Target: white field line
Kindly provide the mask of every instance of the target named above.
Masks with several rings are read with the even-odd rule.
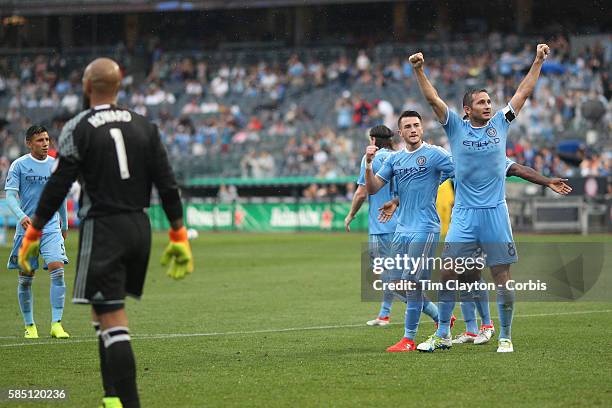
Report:
[[[247,335],[252,334],[275,333],[316,330],[334,330],[332,329],[367,327],[363,322],[359,324],[337,325],[314,326],[291,328],[268,329],[245,331],[214,332],[204,333],[178,333],[156,334],[137,334],[130,336],[135,339],[166,339],[190,337],[209,337],[235,335]],[[0,348],[7,348],[36,345],[54,345],[69,344],[89,342],[97,342],[97,338],[90,336],[74,336],[69,339],[61,340],[33,341],[9,344],[0,344]],[[557,316],[575,315],[605,313],[611,313],[612,309],[603,309],[601,310],[593,310],[564,312],[533,314],[519,314],[514,316],[514,318],[550,317]],[[21,337],[13,336],[5,336],[0,339],[16,339]],[[399,323],[392,323],[389,325],[403,325],[403,321]],[[425,323],[434,323],[430,320],[426,320]],[[498,316],[490,316],[495,319]]]

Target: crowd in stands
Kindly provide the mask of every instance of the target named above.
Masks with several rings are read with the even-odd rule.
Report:
[[[448,147],[444,133],[418,91],[408,59],[409,52],[370,50],[351,51],[325,59],[296,53],[285,61],[260,61],[253,64],[213,60],[191,53],[166,53],[156,49],[146,72],[135,72],[127,66],[119,103],[150,117],[158,124],[161,138],[183,173],[192,176],[232,176],[260,178],[297,175],[330,178],[356,174],[366,143],[367,128],[381,123],[396,130],[396,117],[404,109],[417,110],[423,114],[426,140]],[[574,50],[565,37],[559,36],[548,42],[553,51],[546,63],[535,93],[523,109],[511,131],[507,150],[510,157],[547,175],[610,175],[612,119],[610,74],[612,69],[612,42],[611,38]],[[24,152],[21,132],[30,122],[45,120],[56,138],[63,120],[81,109],[81,66],[72,66],[68,58],[41,55],[32,57],[0,57],[0,139],[0,170],[4,175],[7,164]],[[501,108],[509,100],[534,59],[535,43],[490,34],[485,52],[476,54],[425,56],[427,74],[452,109],[462,113],[460,104],[464,90],[470,87],[487,88],[496,107]],[[571,140],[561,148],[559,142]]]

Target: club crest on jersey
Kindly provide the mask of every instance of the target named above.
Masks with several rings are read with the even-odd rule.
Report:
[[[416,159],[416,163],[420,166],[423,166],[426,162],[426,157],[424,156],[420,156]]]
[[[486,133],[489,137],[493,138],[493,137],[497,136],[497,132],[495,128],[491,127],[489,127],[488,129],[487,127]]]

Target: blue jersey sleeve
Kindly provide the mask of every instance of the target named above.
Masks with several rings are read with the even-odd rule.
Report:
[[[389,155],[384,161],[381,168],[376,175],[388,183],[391,179],[393,175],[393,161],[394,155]]]
[[[505,132],[509,127],[511,122],[515,119],[516,115],[515,116],[514,110],[510,104],[508,104],[502,110],[498,111],[492,119],[493,124],[495,128],[501,129]]]
[[[515,162],[508,158],[506,158],[505,169],[505,173],[507,174],[510,169],[510,168]]]
[[[397,183],[392,179],[391,181],[392,183],[392,195],[395,199],[395,197],[399,197],[399,192]]]
[[[15,161],[11,165],[7,174],[5,185],[5,190],[13,190],[20,191],[20,168],[19,163]]]
[[[67,231],[68,229],[67,207],[67,200],[65,200],[60,207],[58,211],[60,218],[61,228],[63,231]]]
[[[26,215],[21,208],[20,200],[17,195],[17,191],[10,189],[7,191],[6,200],[9,208],[17,218],[20,222]]]
[[[447,107],[447,111],[446,122],[442,124],[443,127],[449,139],[453,138],[460,133],[461,127],[463,122],[461,118],[453,111]]]
[[[437,148],[437,158],[436,167],[443,175],[447,174],[448,176],[446,178],[454,177],[454,172],[455,168],[453,163],[451,154],[441,148]]]
[[[441,184],[445,182],[446,180],[454,178],[454,172],[449,174],[450,173],[442,172],[441,174],[440,183],[438,184]]]
[[[454,166],[453,165],[453,170],[452,172],[448,172],[444,171],[441,173],[440,184],[444,183],[445,181],[449,179],[453,179],[455,176],[454,170]],[[451,162],[452,160],[452,155],[451,157]]]
[[[360,172],[359,177],[357,183],[359,185],[365,185],[365,155],[362,159],[360,168]]]

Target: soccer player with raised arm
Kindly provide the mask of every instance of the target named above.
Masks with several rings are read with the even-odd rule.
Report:
[[[378,220],[378,212],[393,196],[393,182],[390,183],[375,194],[369,195],[366,190],[365,181],[366,160],[365,155],[362,160],[359,178],[357,182],[358,186],[353,197],[351,208],[345,220],[345,230],[350,233],[350,224],[366,199],[368,199],[369,208],[368,231],[369,252],[372,258],[383,257],[390,255],[393,236],[396,229],[397,218],[394,214],[384,223]],[[372,165],[374,172],[378,171],[387,157],[394,153],[392,143],[393,131],[384,125],[379,125],[372,128],[369,133],[371,142],[378,148],[377,153],[373,160]],[[383,293],[383,299],[379,313],[375,319],[367,321],[367,326],[387,326],[390,322],[390,313],[393,300],[396,295],[393,290],[385,289]],[[423,306],[423,312],[437,322],[438,314],[436,305],[427,299]],[[384,272],[383,281],[388,282],[389,274]]]
[[[394,252],[401,255],[405,254],[411,259],[433,256],[439,238],[440,222],[435,206],[439,183],[443,172],[451,174],[454,168],[449,153],[443,149],[423,142],[423,128],[420,114],[414,111],[405,111],[399,116],[398,123],[400,133],[406,144],[406,149],[388,156],[375,175],[373,169],[373,162],[379,148],[374,143],[367,147],[365,158],[365,185],[369,194],[375,194],[393,179],[396,184],[400,204],[396,230],[393,239]],[[419,283],[430,278],[431,270],[425,263],[419,266],[401,271],[401,281],[411,281],[415,286],[414,290],[406,290],[407,302],[404,337],[397,343],[386,350],[390,352],[403,352],[415,350],[414,339],[416,335],[424,300],[424,294]]]
[[[64,241],[68,229],[66,203],[59,206],[59,213],[53,213],[47,223],[42,226],[42,234],[40,244],[40,253],[33,253],[30,262],[32,266],[28,272],[18,266],[18,251],[42,193],[44,187],[51,174],[56,159],[48,155],[50,140],[47,130],[43,126],[34,125],[26,130],[25,142],[30,152],[14,161],[9,168],[5,185],[8,206],[18,220],[14,240],[14,245],[8,261],[8,269],[19,269],[17,296],[25,327],[25,339],[38,339],[38,333],[34,318],[34,301],[32,291],[32,285],[38,264],[38,256],[41,255],[44,261],[44,269],[48,269],[50,278],[51,327],[50,336],[56,338],[68,338],[69,334],[64,329],[61,322],[63,314],[66,288],[64,277],[64,264],[69,263],[65,252]]]
[[[471,291],[460,291],[460,305],[464,321],[466,325],[466,330],[451,341],[454,344],[472,343],[479,345],[488,343],[492,337],[495,331],[493,322],[490,316],[489,295],[487,290],[475,289]],[[549,178],[540,174],[530,167],[521,165],[514,162],[506,157],[506,177],[515,176],[535,184],[544,186],[561,195],[566,195],[572,190],[570,186],[565,183],[568,179],[556,178]],[[487,282],[482,278],[480,269],[469,273],[465,273],[460,277],[467,281],[471,282],[479,281],[483,284]],[[392,214],[393,206],[398,203],[395,201],[394,203],[385,207],[386,212]],[[481,325],[479,330],[476,320],[476,310],[481,317]],[[442,182],[449,178],[454,178],[454,174],[446,175],[442,177]],[[385,219],[389,218],[385,214],[381,214],[378,218]],[[480,253],[480,251],[471,257],[476,258]]]
[[[488,343],[494,333],[494,326],[490,316],[489,299],[488,291],[479,289],[471,291],[460,291],[460,297],[461,301],[460,305],[463,318],[466,325],[466,330],[452,340],[453,344],[473,343],[479,345]],[[566,195],[573,190],[565,183],[568,179],[556,178],[549,178],[540,174],[530,167],[518,164],[508,158],[506,158],[506,173],[507,177],[515,176],[535,184],[544,186],[561,195]],[[399,201],[394,199],[381,207],[378,219],[384,223],[393,218]],[[466,281],[486,283],[481,274],[481,270],[463,274]],[[479,331],[476,319],[476,310],[481,318],[481,326]],[[441,181],[445,181],[446,177],[453,178],[455,174],[445,175]]]
[[[126,295],[138,298],[142,295],[151,246],[150,220],[144,209],[150,205],[150,198],[153,184],[157,188],[165,214],[170,222],[170,242],[163,253],[162,264],[170,263],[169,276],[178,280],[193,271],[192,255],[183,221],[183,210],[178,188],[157,128],[144,117],[132,111],[115,106],[121,82],[121,72],[117,63],[107,58],[98,58],[88,65],[83,76],[84,95],[89,99],[87,108],[64,125],[59,140],[59,164],[48,181],[19,251],[19,264],[26,272],[31,269],[28,258],[38,250],[43,227],[53,215],[77,178],[81,181],[80,210],[80,237],[77,270],[73,295],[73,303],[91,304],[93,323],[98,338],[100,365],[104,390],[103,407],[140,407],[136,380],[136,367],[124,304]]]
[[[460,291],[461,313],[467,329],[453,339],[453,344],[473,343],[478,345],[488,343],[495,331],[489,308],[489,294],[487,290],[476,289],[471,291]],[[532,183],[549,188],[557,194],[566,195],[572,191],[571,187],[565,183],[567,179],[555,177],[549,178],[539,173],[530,167],[524,166],[506,158],[506,177],[516,176]],[[399,203],[398,199],[393,199],[382,206],[379,210],[378,220],[383,223],[387,222],[395,217],[395,211]],[[465,281],[486,283],[479,270],[464,274]],[[454,174],[443,174],[440,185],[448,178],[454,178]],[[476,322],[476,312],[477,310],[481,321],[480,331]]]
[[[493,115],[491,99],[485,89],[468,90],[463,97],[463,108],[466,120],[448,108],[426,76],[424,70],[424,58],[421,52],[410,57],[420,89],[448,136],[455,165],[456,198],[450,227],[446,237],[444,255],[453,258],[469,257],[479,246],[485,252],[487,262],[497,287],[497,300],[500,322],[498,352],[512,352],[511,329],[514,306],[514,292],[505,286],[510,277],[510,265],[518,260],[513,239],[507,206],[505,200],[505,153],[508,128],[534,90],[543,64],[549,53],[549,46],[539,43],[533,64],[508,104]],[[418,345],[417,350],[430,352],[438,349],[449,349],[452,345],[450,334],[450,319],[455,303],[455,292],[446,287],[439,294],[440,323],[436,332],[425,342]],[[453,270],[444,270],[441,277],[443,283],[457,278]]]
[[[461,291],[460,296],[461,302],[460,304],[462,313],[466,326],[466,331],[455,337],[452,341],[453,344],[473,343],[477,345],[487,344],[495,332],[493,322],[490,317],[489,298],[488,291],[479,289],[471,291]],[[556,193],[562,195],[567,195],[573,189],[566,183],[567,179],[559,178],[549,178],[539,173],[533,169],[527,166],[521,165],[507,158],[506,161],[506,176],[509,177],[513,176],[518,177],[535,184],[547,187]],[[471,273],[467,278],[471,281],[478,281],[485,283],[480,270]],[[481,318],[481,325],[479,330],[476,321],[476,310]]]

